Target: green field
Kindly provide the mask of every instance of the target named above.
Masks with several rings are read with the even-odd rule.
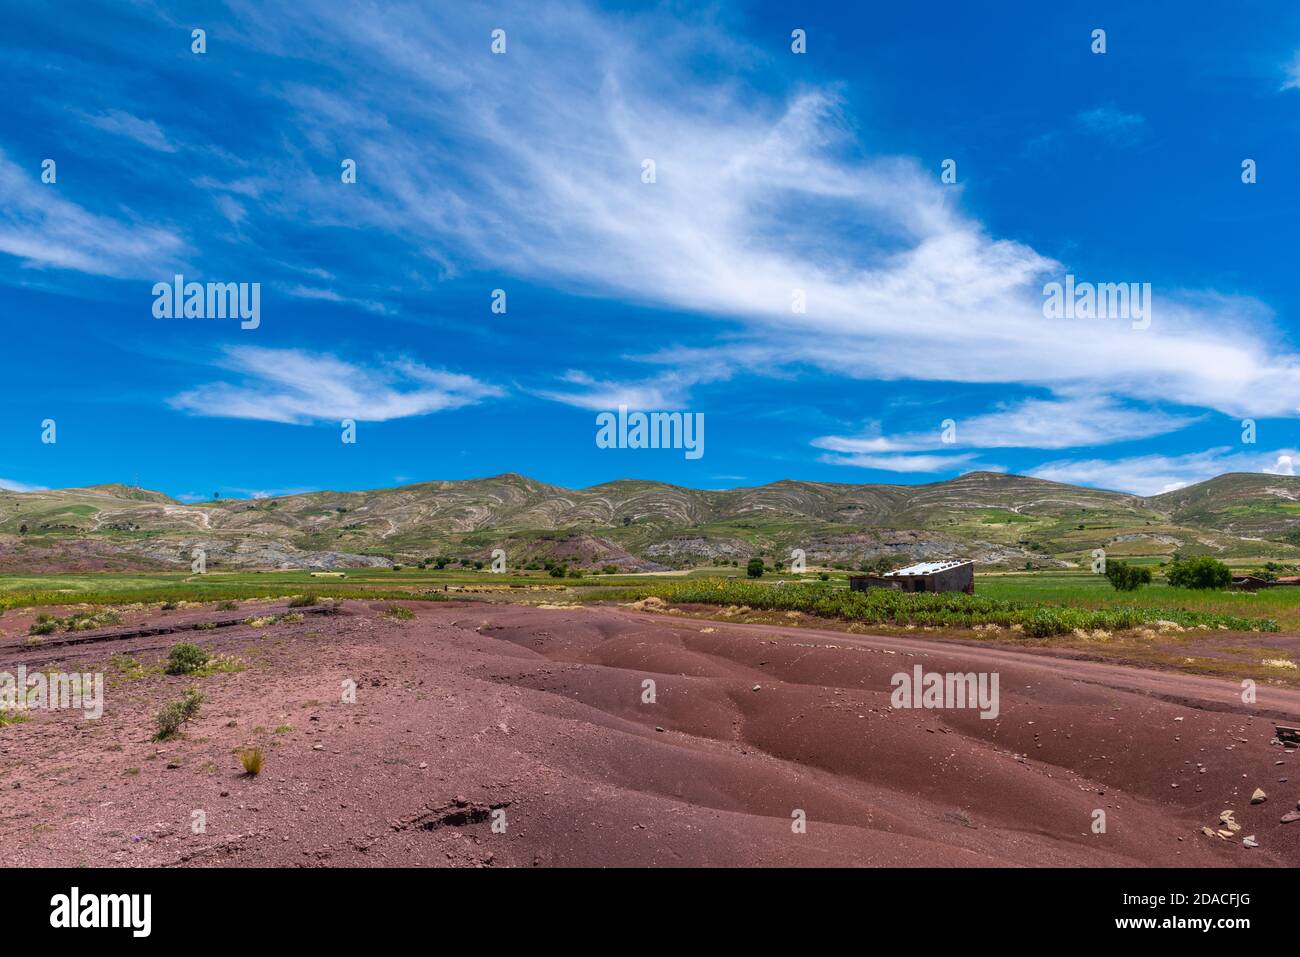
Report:
[[[378,568],[345,570],[345,578],[317,577],[306,571],[214,572],[202,576],[183,573],[139,573],[0,575],[0,610],[7,607],[271,598],[309,593],[342,598],[385,598],[439,600],[456,596],[458,588],[492,586],[496,598],[528,597],[538,586],[553,596],[557,589],[570,600],[630,599],[655,593],[676,601],[702,601],[702,583],[709,580],[719,602],[797,608],[816,613],[816,602],[789,605],[796,595],[815,596],[829,617],[851,617],[843,603],[848,598],[846,574],[835,571],[825,583],[815,573],[801,577],[807,588],[792,589],[801,576],[770,574],[757,582],[748,582],[737,568],[724,566],[668,575],[586,575],[580,578],[554,578],[542,571],[493,575],[486,571]],[[968,626],[978,621],[1017,622],[1034,609],[1076,610],[1077,614],[1055,616],[1065,627],[1124,628],[1162,617],[1191,626],[1300,630],[1300,588],[1274,588],[1255,593],[1175,589],[1160,581],[1134,592],[1117,593],[1103,577],[1081,572],[977,574],[975,601],[962,596],[906,596],[901,606],[896,598],[873,598],[874,605],[860,609],[860,620],[887,623],[897,620]],[[943,615],[925,617],[930,606],[943,609]],[[779,578],[789,583],[785,589],[771,588]],[[891,602],[888,613],[881,613],[882,602]]]
[[[1272,619],[1182,608],[1173,603],[1141,605],[1117,601],[1092,604],[1000,597],[984,593],[969,596],[960,592],[910,593],[883,588],[853,592],[835,583],[819,581],[789,582],[783,588],[756,581],[712,579],[708,580],[663,582],[626,589],[618,597],[636,598],[654,596],[672,604],[700,604],[800,612],[824,618],[876,625],[965,629],[993,624],[1032,638],[1046,638],[1078,632],[1127,631],[1169,622],[1186,629],[1274,632],[1280,628]],[[1177,598],[1167,588],[1165,598]]]
[[[1300,587],[1277,587],[1253,593],[1240,591],[1201,591],[1169,587],[1161,578],[1135,592],[1117,593],[1103,576],[1082,572],[1040,572],[1042,573],[977,575],[977,594],[1003,599],[1096,609],[1122,607],[1145,608],[1177,608],[1193,612],[1274,619],[1285,631],[1300,631]]]
[[[456,570],[364,568],[344,570],[344,578],[318,577],[307,571],[266,571],[212,572],[202,575],[186,573],[135,573],[0,575],[0,608],[82,603],[99,604],[187,600],[201,601],[285,596],[308,593],[346,598],[397,596],[411,599],[444,597],[445,586],[490,585],[526,589],[532,586],[558,587],[573,586],[586,590],[655,579],[651,576],[587,575],[581,578],[556,579],[543,572],[496,574],[474,570]],[[707,575],[709,570],[697,570],[696,575]]]

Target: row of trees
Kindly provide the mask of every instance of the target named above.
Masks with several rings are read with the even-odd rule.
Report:
[[[1231,571],[1227,565],[1210,556],[1204,555],[1183,559],[1176,559],[1164,567],[1166,580],[1171,586],[1199,590],[1227,588],[1231,581]],[[1151,568],[1132,565],[1122,561],[1113,560],[1106,563],[1105,575],[1115,589],[1121,591],[1134,591],[1153,580]]]

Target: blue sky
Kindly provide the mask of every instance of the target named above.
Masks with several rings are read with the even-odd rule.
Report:
[[[1295,225],[1300,208],[1300,9],[1265,3],[922,4],[634,4],[340,4],[291,2],[8,4],[0,47],[0,308],[5,319],[0,487],[23,489],[128,481],[188,499],[374,487],[513,471],[572,487],[631,477],[716,489],[783,479],[921,483],[987,468],[1150,494],[1233,470],[1292,473],[1300,395]],[[180,273],[190,281],[260,283],[260,326],[245,330],[233,319],[155,319],[153,286]],[[596,414],[618,408],[704,413],[705,451],[597,448]],[[1045,317],[1043,287],[1068,275],[1096,283],[1151,283],[1151,321]],[[357,421],[357,443],[342,443],[340,421]],[[806,30],[807,53],[791,52],[793,29]],[[1258,182],[1242,183],[1242,160],[1255,160]],[[356,183],[341,182],[342,160],[356,160]],[[193,29],[206,30],[206,53],[191,51]],[[1106,53],[1091,52],[1093,30],[1106,30]],[[493,289],[506,291],[506,313],[491,311]],[[956,184],[940,181],[946,159],[956,160]],[[506,52],[492,53],[492,30],[505,30]],[[56,421],[57,442],[41,442],[45,419]],[[42,183],[43,160],[56,161],[56,182]]]

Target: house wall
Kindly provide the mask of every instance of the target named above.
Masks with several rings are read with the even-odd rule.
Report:
[[[974,570],[972,564],[965,564],[960,566],[936,573],[931,576],[933,587],[926,590],[945,591],[960,591],[970,594],[974,594]]]
[[[928,592],[962,591],[968,594],[974,594],[974,572],[973,565],[967,564],[940,572],[921,576],[892,576],[888,577],[873,575],[850,576],[849,583],[851,590],[864,591],[870,588],[886,587],[909,592],[916,592],[918,583],[922,584],[922,590]]]

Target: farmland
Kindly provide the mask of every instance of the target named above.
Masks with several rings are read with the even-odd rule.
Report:
[[[1136,592],[1116,593],[1103,577],[1084,572],[979,573],[975,598],[957,595],[849,597],[846,573],[835,571],[797,575],[770,573],[755,582],[739,580],[741,573],[731,566],[709,566],[676,573],[592,575],[558,578],[536,571],[499,574],[470,569],[367,568],[322,575],[304,571],[230,571],[200,575],[166,572],[82,574],[0,575],[0,608],[76,604],[104,604],[272,598],[306,593],[343,598],[397,597],[416,600],[440,600],[463,591],[501,598],[527,599],[538,592],[574,601],[631,600],[653,594],[678,601],[710,603],[703,581],[712,581],[714,603],[797,608],[877,624],[893,624],[897,608],[901,622],[962,625],[1011,622],[1015,615],[1037,609],[1065,609],[1097,613],[1094,617],[1076,616],[1069,627],[1123,628],[1162,618],[1192,627],[1300,631],[1300,588],[1279,587],[1258,592],[1204,591],[1174,588],[1159,579]],[[784,589],[774,587],[777,580],[788,583]]]

